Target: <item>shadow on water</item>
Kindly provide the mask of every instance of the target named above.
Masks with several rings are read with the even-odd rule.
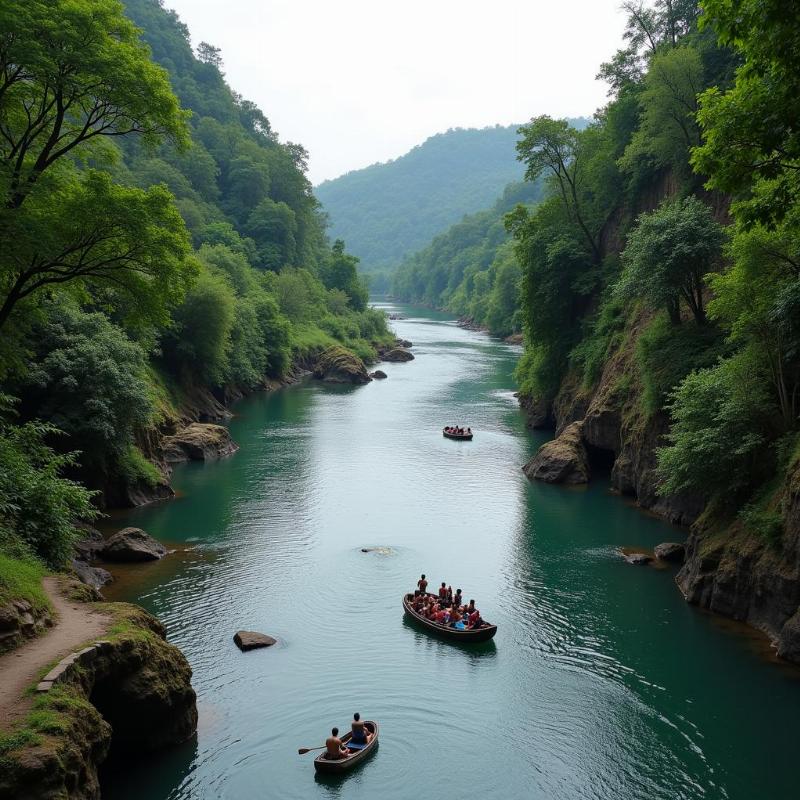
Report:
[[[415,643],[422,647],[439,649],[443,651],[459,652],[475,663],[485,659],[494,659],[497,654],[497,647],[494,640],[476,643],[464,643],[453,640],[425,629],[412,618],[404,613],[403,618],[403,626],[414,634]]]

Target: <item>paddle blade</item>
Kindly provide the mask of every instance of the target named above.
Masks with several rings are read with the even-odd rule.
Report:
[[[310,748],[302,748],[298,749],[298,755],[303,755],[309,752],[310,752]]]

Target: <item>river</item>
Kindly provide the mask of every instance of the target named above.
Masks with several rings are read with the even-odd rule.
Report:
[[[450,316],[397,305],[408,318],[391,323],[399,336],[413,340],[414,362],[381,365],[389,379],[360,387],[335,387],[309,381],[271,394],[257,394],[237,404],[230,431],[242,448],[227,461],[181,466],[173,477],[178,499],[128,513],[114,523],[138,525],[178,550],[159,563],[125,570],[107,596],[139,602],[161,619],[192,665],[201,719],[196,740],[158,757],[108,771],[103,796],[115,800],[217,798],[546,799],[786,798],[796,795],[800,681],[797,671],[771,659],[761,639],[686,606],[673,582],[674,570],[629,566],[618,556],[618,546],[650,547],[683,534],[612,495],[603,479],[582,490],[528,483],[519,469],[546,437],[529,432],[512,393],[518,348],[457,327]],[[492,643],[470,647],[433,640],[402,618],[401,597],[424,571],[434,587],[443,579],[462,590],[500,630]],[[341,779],[315,779],[311,753],[298,757],[297,748],[321,745],[333,724],[346,730],[354,710],[381,723],[380,748],[366,764]],[[231,641],[237,629],[261,630],[280,639],[277,647],[242,654]],[[448,422],[468,422],[477,434],[471,443],[445,440],[440,429]]]

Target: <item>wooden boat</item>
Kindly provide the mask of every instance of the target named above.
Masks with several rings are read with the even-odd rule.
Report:
[[[316,757],[314,761],[315,770],[319,772],[333,773],[344,772],[351,769],[368,758],[377,749],[378,741],[379,727],[377,722],[365,720],[364,725],[373,735],[368,744],[348,757],[335,760],[327,759],[324,753]],[[352,737],[352,730],[341,737],[341,741],[346,745]]]
[[[494,638],[498,627],[486,622],[480,628],[468,630],[461,630],[440,624],[426,618],[413,609],[411,605],[414,595],[410,593],[403,596],[403,607],[408,615],[428,631],[446,639],[466,643],[484,642]],[[432,598],[436,595],[429,594]]]
[[[444,429],[443,430],[443,436],[450,439],[470,441],[473,437],[473,433],[467,433],[461,434],[450,432]]]

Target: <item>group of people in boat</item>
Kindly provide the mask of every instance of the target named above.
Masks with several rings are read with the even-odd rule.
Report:
[[[444,429],[445,433],[462,436],[465,435],[472,435],[471,427],[450,426],[446,426]]]
[[[331,735],[326,741],[326,758],[330,760],[339,760],[351,756],[355,752],[362,749],[371,742],[373,735],[360,718],[360,713],[355,713],[351,724],[352,736],[346,744],[339,737],[339,727],[332,728]]]
[[[458,630],[471,630],[479,628],[485,624],[472,598],[467,604],[464,602],[461,589],[456,589],[454,594],[452,587],[443,581],[438,590],[438,594],[434,595],[427,592],[428,582],[424,573],[417,583],[417,588],[411,601],[412,608],[424,618],[441,625],[452,627]]]

